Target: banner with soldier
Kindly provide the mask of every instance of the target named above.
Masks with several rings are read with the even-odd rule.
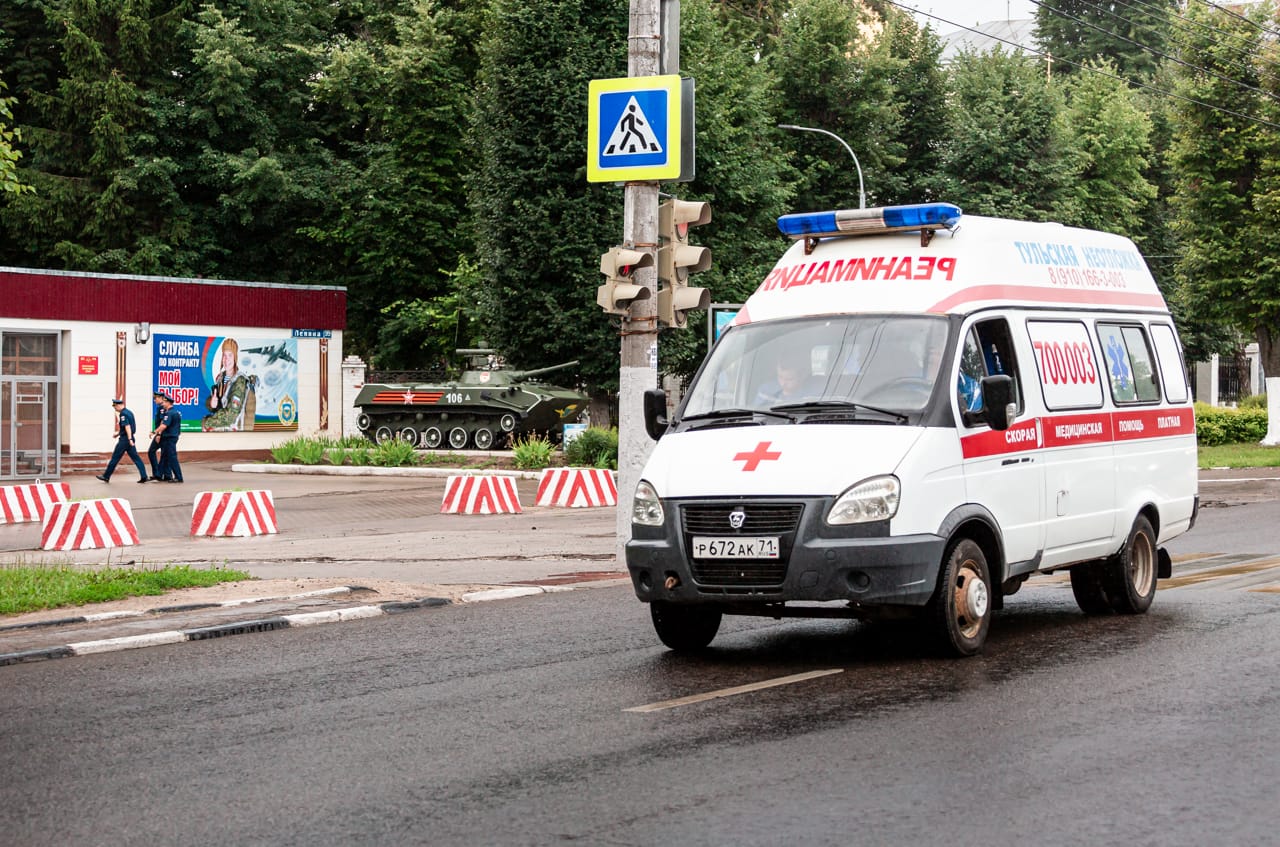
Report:
[[[228,432],[297,430],[298,426],[298,383],[297,340],[291,337],[262,338],[207,336],[155,335],[154,349],[157,390],[168,394],[182,413],[182,431]]]

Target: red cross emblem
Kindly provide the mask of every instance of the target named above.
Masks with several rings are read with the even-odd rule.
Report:
[[[734,461],[741,461],[745,463],[742,469],[744,472],[755,471],[761,462],[780,459],[781,451],[773,452],[769,450],[771,441],[760,442],[751,452],[741,452],[735,455]]]

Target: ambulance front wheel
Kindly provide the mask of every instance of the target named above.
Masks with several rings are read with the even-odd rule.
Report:
[[[723,616],[719,610],[702,606],[679,605],[662,602],[651,602],[650,609],[654,628],[661,641],[672,650],[690,652],[704,649],[711,643],[718,631]]]
[[[959,657],[970,656],[980,652],[986,640],[993,608],[988,567],[982,548],[973,540],[965,538],[958,541],[950,548],[944,560],[937,590],[929,605],[928,614],[935,637],[945,654]]]
[[[1149,520],[1140,514],[1135,520],[1125,544],[1118,554],[1105,562],[1102,569],[1103,582],[1113,610],[1122,614],[1138,614],[1146,612],[1153,601],[1156,589],[1158,565],[1158,556],[1154,530]]]

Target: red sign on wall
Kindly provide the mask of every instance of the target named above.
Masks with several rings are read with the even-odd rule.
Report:
[[[98,373],[98,356],[78,356],[78,372],[82,375],[94,375]]]

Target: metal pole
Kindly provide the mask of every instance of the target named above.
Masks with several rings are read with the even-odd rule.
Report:
[[[779,124],[780,129],[811,132],[819,133],[833,138],[843,145],[853,160],[858,175],[859,185],[859,208],[864,210],[866,201],[863,183],[863,175],[857,158],[851,148],[841,137],[824,129],[786,124]]]
[[[617,536],[617,556],[620,563],[624,562],[625,544],[630,539],[632,495],[652,445],[643,425],[643,392],[657,386],[658,328],[656,302],[656,260],[653,267],[637,270],[634,281],[651,289],[650,298],[634,301],[622,323],[619,381],[619,428]],[[645,77],[659,75],[662,59],[662,38],[660,0],[630,0],[630,19],[628,41],[628,77]],[[632,182],[624,185],[624,245],[656,254],[658,237],[658,183]]]

